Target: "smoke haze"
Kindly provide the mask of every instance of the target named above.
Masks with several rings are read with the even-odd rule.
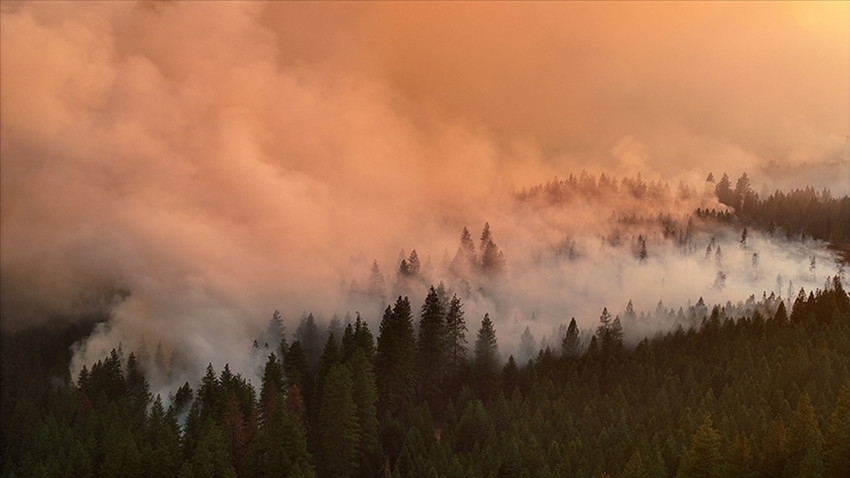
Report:
[[[673,309],[704,296],[707,303],[734,301],[778,289],[820,286],[836,267],[821,243],[789,244],[751,232],[746,250],[738,242],[740,231],[714,231],[697,223],[691,251],[665,241],[652,226],[621,225],[617,217],[671,215],[683,225],[696,207],[720,208],[704,180],[708,172],[752,175],[756,192],[810,185],[850,194],[850,4],[346,4],[258,3],[3,2],[0,47],[0,153],[2,173],[0,264],[3,326],[13,328],[80,313],[105,302],[113,318],[77,350],[76,369],[118,344],[163,343],[185,350],[199,368],[211,361],[248,372],[252,364],[240,362],[277,307],[283,312],[290,333],[305,310],[326,319],[359,306],[350,289],[366,282],[372,261],[377,260],[392,294],[401,251],[416,249],[426,265],[425,279],[410,294],[416,310],[430,282],[444,280],[452,291],[464,286],[447,272],[465,225],[475,235],[488,220],[508,263],[501,279],[472,281],[464,302],[471,340],[485,311],[494,317],[503,352],[511,352],[526,325],[540,338],[575,315],[584,329],[593,327],[603,306],[618,312],[632,299],[637,310],[654,310],[659,300]],[[558,206],[516,200],[517,190],[583,171],[669,183],[663,195],[640,200],[623,193],[575,198]],[[703,251],[713,235],[723,250],[724,289],[715,288],[717,263],[704,264]],[[637,261],[632,247],[639,234],[648,238],[648,261]],[[362,311],[376,333],[379,307]],[[574,258],[565,260],[555,251],[574,243]],[[812,256],[820,268],[808,271]]]

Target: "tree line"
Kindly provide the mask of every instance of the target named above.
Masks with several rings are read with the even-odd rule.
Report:
[[[604,309],[586,346],[575,319],[571,319],[558,349],[545,348],[526,364],[501,359],[493,321],[485,314],[469,345],[462,301],[433,286],[416,312],[404,296],[385,309],[376,336],[359,316],[339,331],[329,331],[316,361],[300,341],[318,331],[306,318],[289,342],[280,314],[273,314],[265,338],[280,337],[278,344],[253,348],[264,362],[258,387],[226,366],[218,372],[210,365],[194,387],[187,383],[168,397],[153,396],[137,355],[118,350],[81,371],[75,381],[28,377],[21,368],[45,373],[41,358],[18,357],[32,338],[4,336],[4,386],[3,407],[2,476],[238,477],[243,476],[490,476],[671,477],[710,476],[792,478],[800,476],[844,477],[850,464],[850,299],[837,277],[822,290],[800,293],[789,310],[781,300],[754,307],[748,316],[734,317],[722,307],[714,307],[695,327],[677,329],[629,347],[623,344],[622,323]],[[52,357],[67,366],[67,354]]]

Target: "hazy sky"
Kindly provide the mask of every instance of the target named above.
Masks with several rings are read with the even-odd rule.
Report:
[[[850,6],[847,2],[801,3],[688,2],[500,3],[461,3],[378,4],[337,7],[279,3],[271,6],[263,23],[279,32],[276,43],[281,63],[295,66],[317,63],[369,75],[390,89],[394,105],[416,121],[453,119],[489,132],[500,146],[527,142],[557,167],[597,167],[654,170],[669,176],[682,170],[730,169],[757,168],[770,161],[792,164],[827,161],[847,163],[850,123]],[[624,158],[636,147],[646,162]]]
[[[276,309],[332,308],[340,284],[361,279],[375,257],[391,279],[401,250],[417,249],[437,263],[453,252],[464,224],[475,234],[489,220],[509,259],[535,235],[525,227],[535,222],[551,228],[552,221],[515,214],[507,205],[511,190],[584,170],[683,181],[700,188],[708,172],[750,173],[757,188],[816,186],[847,194],[850,186],[850,2],[481,3],[131,2],[3,2],[0,8],[0,272],[4,323],[72,311],[92,287],[129,287],[134,297],[116,311],[115,329],[170,336],[200,334],[214,319],[222,335],[247,336]],[[590,204],[570,217],[608,217],[611,212]],[[705,196],[677,207],[701,205]]]

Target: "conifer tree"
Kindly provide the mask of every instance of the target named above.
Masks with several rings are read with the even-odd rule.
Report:
[[[489,314],[485,314],[475,342],[475,373],[479,391],[483,397],[487,398],[495,391],[497,383],[499,358],[498,353],[498,347],[495,330]]]
[[[682,459],[677,476],[681,478],[720,478],[722,469],[722,458],[720,452],[720,436],[714,428],[710,417],[706,416],[702,424],[696,431],[692,437],[690,445]]]
[[[744,478],[751,478],[754,476],[752,451],[747,436],[739,432],[736,435],[727,452],[727,460],[725,468],[725,476]]]
[[[447,369],[451,382],[456,379],[467,356],[467,341],[466,336],[467,328],[464,317],[461,301],[455,293],[449,304],[448,310],[446,314],[446,335]]]
[[[600,317],[600,324],[597,328],[596,336],[598,337],[598,345],[602,354],[608,355],[620,353],[623,349],[623,331],[619,316],[615,317],[612,321],[611,316],[606,307],[603,311]]]
[[[317,458],[318,476],[330,478],[344,476],[351,476],[355,470],[359,461],[357,455],[359,439],[357,409],[352,396],[352,382],[350,372],[343,364],[334,364],[328,372],[322,392],[322,403],[317,424],[318,428],[318,441],[320,445]]]
[[[381,468],[380,457],[380,449],[378,438],[377,399],[377,392],[372,363],[361,348],[357,348],[347,363],[352,379],[352,397],[356,410],[358,434],[357,455],[357,475],[364,477],[375,476]]]
[[[376,380],[378,388],[380,409],[385,412],[396,413],[400,411],[404,402],[411,398],[414,374],[415,342],[413,331],[411,310],[408,298],[399,296],[393,308],[387,307],[380,325],[380,333],[378,340],[375,363]]]
[[[295,337],[300,343],[300,347],[303,351],[309,373],[315,373],[323,346],[316,321],[311,312],[307,316],[303,317],[296,330]]]
[[[535,350],[536,346],[534,337],[530,330],[530,326],[527,325],[520,337],[519,352],[520,363],[524,363],[531,359],[535,356],[537,351]]]
[[[263,340],[270,350],[276,353],[278,357],[282,357],[286,350],[285,326],[279,310],[275,310],[268,324]]]
[[[382,305],[386,300],[386,286],[384,277],[380,270],[376,258],[372,264],[368,281],[368,285],[367,294],[374,300],[378,300]]]
[[[579,330],[574,316],[570,322],[563,340],[561,350],[563,356],[568,357],[575,357],[579,355],[580,349],[580,339]]]
[[[779,478],[787,476],[788,444],[787,430],[784,422],[780,416],[772,422],[766,435],[761,458],[761,475]]]
[[[790,424],[788,446],[789,470],[792,475],[797,475],[806,456],[810,455],[806,464],[809,472],[824,467],[820,456],[822,447],[822,438],[809,394],[804,391],[801,395]],[[816,455],[817,462],[813,461]]]
[[[438,402],[442,396],[442,383],[444,371],[443,363],[445,358],[446,330],[444,320],[444,311],[439,297],[435,288],[431,286],[421,309],[417,347],[417,366],[420,389],[424,398],[433,411],[439,410],[440,406]]]
[[[831,478],[839,478],[850,469],[850,383],[843,386],[838,394],[838,398],[832,413],[824,446],[825,476]]]
[[[485,223],[481,236],[480,245],[480,262],[481,271],[486,275],[492,277],[499,275],[505,270],[505,260],[502,252],[492,239],[489,223]]]
[[[627,462],[622,473],[622,478],[650,478],[642,459],[639,450],[635,449]]]

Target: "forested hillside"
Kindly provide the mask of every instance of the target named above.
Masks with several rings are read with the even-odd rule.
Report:
[[[371,331],[359,317],[338,337],[330,333],[318,358],[305,353],[304,344],[285,335],[277,313],[269,324],[283,338],[277,346],[255,348],[253,353],[267,354],[259,388],[229,370],[210,367],[194,388],[187,383],[169,397],[153,396],[136,353],[119,350],[81,372],[73,386],[61,371],[68,356],[49,353],[26,360],[27,347],[38,348],[27,333],[3,337],[3,477],[104,476],[138,477],[379,476],[491,476],[666,477],[713,476],[783,478],[818,476],[844,478],[850,468],[850,298],[837,277],[825,289],[799,294],[789,311],[784,301],[765,299],[747,317],[729,317],[722,306],[706,314],[693,307],[688,312],[700,325],[644,339],[632,350],[623,345],[620,321],[604,311],[589,343],[585,344],[573,320],[558,350],[546,349],[526,365],[500,361],[496,333],[489,318],[465,317],[458,297],[445,302],[433,287],[419,308],[402,296],[384,313],[379,330]]]

